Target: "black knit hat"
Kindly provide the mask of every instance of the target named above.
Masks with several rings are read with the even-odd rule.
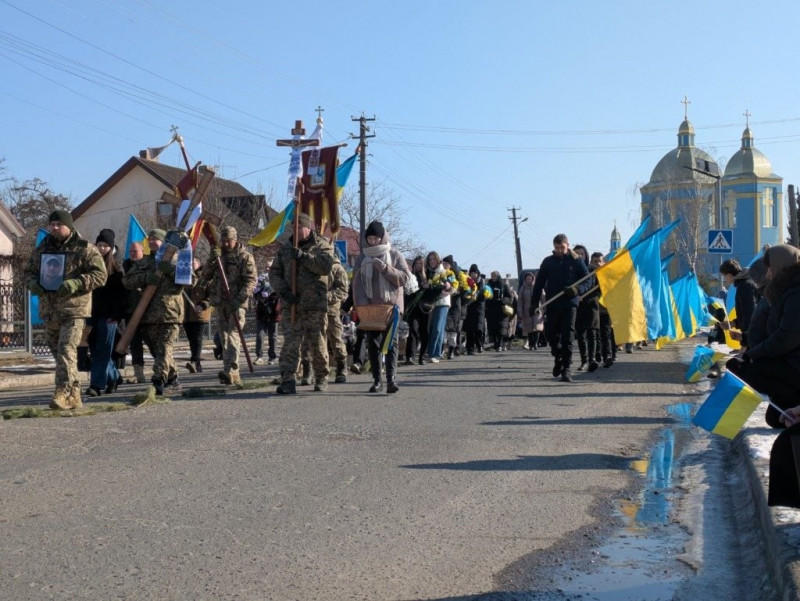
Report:
[[[477,265],[478,264],[472,264],[469,269],[469,273],[475,272],[476,273],[480,273],[480,271]]]
[[[109,229],[102,229],[98,235],[96,239],[95,244],[102,242],[113,248],[115,244],[115,234],[113,230]]]
[[[382,239],[385,234],[385,229],[383,225],[380,221],[372,221],[367,227],[365,231],[365,237],[372,236],[376,236]]]
[[[49,222],[57,221],[67,226],[71,229],[74,229],[74,224],[73,219],[70,212],[66,210],[60,209],[52,212],[49,217]]]
[[[442,262],[445,262],[452,266],[454,264],[454,260],[452,255],[448,255],[442,259]]]

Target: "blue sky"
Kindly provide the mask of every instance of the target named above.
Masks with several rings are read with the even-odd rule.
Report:
[[[523,266],[536,267],[551,248],[552,236],[561,232],[592,250],[606,250],[615,221],[625,240],[639,221],[638,185],[646,183],[658,159],[675,146],[686,94],[697,145],[724,163],[739,147],[747,109],[756,143],[786,184],[795,183],[794,166],[800,164],[800,114],[796,65],[798,45],[786,25],[800,22],[800,3],[794,2],[545,2],[528,1],[282,2],[178,0],[0,0],[0,106],[4,115],[0,151],[9,172],[20,178],[38,177],[79,203],[138,149],[167,143],[170,125],[178,125],[193,159],[219,166],[222,176],[237,180],[253,191],[277,191],[276,205],[283,205],[288,155],[274,140],[287,137],[296,118],[312,129],[317,105],[324,107],[325,143],[344,141],[358,130],[352,116],[374,116],[367,178],[393,189],[417,238],[429,248],[454,256],[461,265],[477,262],[483,271],[516,272],[509,207],[519,207]],[[180,166],[179,150],[172,146],[161,159]]]

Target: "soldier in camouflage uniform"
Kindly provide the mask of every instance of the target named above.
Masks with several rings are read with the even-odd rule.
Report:
[[[327,377],[329,373],[327,347],[325,338],[328,304],[327,294],[334,254],[331,244],[321,236],[314,232],[314,224],[308,215],[300,214],[298,247],[291,238],[280,248],[270,270],[270,281],[274,290],[282,300],[282,320],[284,331],[284,341],[279,361],[282,382],[277,390],[278,394],[296,394],[296,373],[300,358],[300,351],[303,338],[308,341],[312,359],[316,392],[328,389]],[[292,261],[297,261],[297,284],[296,293],[292,293]],[[291,318],[291,307],[295,307],[295,320]]]
[[[96,247],[81,237],[75,229],[71,215],[67,210],[56,210],[49,217],[49,233],[37,247],[25,269],[28,290],[40,297],[39,312],[44,323],[48,345],[55,359],[55,390],[49,407],[56,409],[74,409],[82,406],[79,375],[77,367],[77,346],[80,341],[86,318],[91,314],[92,291],[106,283],[107,275],[103,259]],[[63,280],[56,290],[45,290],[41,284],[41,261],[44,254],[63,255]]]
[[[213,246],[210,258],[202,269],[201,280],[208,283],[204,288],[208,291],[206,299],[202,299],[197,305],[199,309],[207,309],[210,304],[214,306],[217,331],[221,339],[222,347],[223,370],[218,373],[221,383],[237,385],[241,384],[239,365],[240,341],[235,319],[244,328],[247,303],[255,288],[257,280],[257,273],[254,257],[239,244],[237,230],[231,226],[222,226],[220,230],[220,241],[221,251]],[[230,292],[226,292],[217,261],[217,257],[221,258]]]
[[[183,286],[174,282],[177,253],[173,256],[171,261],[160,260],[159,252],[167,233],[159,228],[148,232],[149,254],[133,265],[123,278],[123,284],[127,290],[144,289],[152,284],[158,287],[142,318],[139,326],[144,341],[148,346],[154,359],[152,382],[157,395],[162,395],[166,386],[175,388],[179,386],[177,370],[173,356],[173,345],[177,339],[180,325],[183,321],[184,305],[182,294]]]
[[[333,353],[336,364],[336,370],[335,383],[346,383],[347,349],[343,339],[343,327],[341,317],[341,304],[347,298],[349,290],[349,278],[337,255],[334,252],[334,260],[329,281],[327,296],[328,302],[326,338],[329,351]],[[311,354],[308,342],[304,338],[301,355],[301,385],[310,385],[311,369]]]
[[[335,383],[346,383],[347,358],[348,354],[343,337],[343,328],[341,316],[341,304],[348,296],[350,281],[347,272],[336,255],[333,264],[328,292],[328,311],[327,340],[336,362],[336,368]]]

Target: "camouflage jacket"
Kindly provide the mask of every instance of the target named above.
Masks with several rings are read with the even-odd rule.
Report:
[[[216,258],[209,259],[203,267],[202,271],[200,288],[205,291],[204,295],[195,298],[196,302],[207,300],[213,305],[218,307],[223,305],[229,300],[234,300],[243,307],[247,307],[247,303],[255,288],[258,276],[253,255],[246,251],[238,242],[234,249],[222,253],[221,258],[230,291],[230,298],[225,291]]]
[[[328,312],[337,316],[337,319],[340,310],[341,304],[348,296],[350,283],[349,277],[345,269],[337,258],[333,262],[327,295],[328,307]]]
[[[155,294],[142,317],[141,323],[182,323],[184,314],[184,302],[182,296],[183,286],[174,282],[174,275],[168,276],[164,274],[159,281]],[[148,285],[146,281],[147,274],[157,272],[157,264],[152,253],[132,265],[130,270],[126,273],[123,279],[123,284],[127,290],[145,289]],[[176,263],[177,253],[172,260],[173,265]]]
[[[64,254],[64,281],[71,279],[79,279],[82,284],[80,290],[74,294],[65,297],[59,296],[56,291],[47,291],[40,297],[39,312],[42,320],[70,318],[88,318],[91,314],[93,290],[105,284],[107,275],[103,257],[94,245],[82,238],[77,232],[73,231],[61,245],[50,235],[46,236],[35,250],[25,270],[28,283],[39,283],[42,254]]]
[[[313,231],[307,239],[300,242],[299,247],[303,254],[302,258],[297,262],[297,287],[298,305],[301,309],[327,311],[328,307],[327,295],[333,260],[333,247],[328,241]],[[279,250],[270,269],[270,282],[275,292],[285,301],[291,293],[292,270],[291,265],[295,255],[292,239],[288,239]],[[284,311],[291,307],[289,302],[283,302]]]

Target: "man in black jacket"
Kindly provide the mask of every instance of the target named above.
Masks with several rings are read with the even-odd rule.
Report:
[[[570,371],[575,330],[575,318],[580,296],[588,291],[590,283],[587,266],[569,247],[569,242],[566,234],[557,234],[553,240],[554,253],[544,259],[537,274],[531,298],[539,298],[543,289],[545,293],[547,302],[545,317],[545,332],[551,348],[551,353],[555,359],[553,370],[553,377],[561,376],[562,382],[572,382],[572,376]],[[532,315],[540,309],[532,303],[531,308]]]

